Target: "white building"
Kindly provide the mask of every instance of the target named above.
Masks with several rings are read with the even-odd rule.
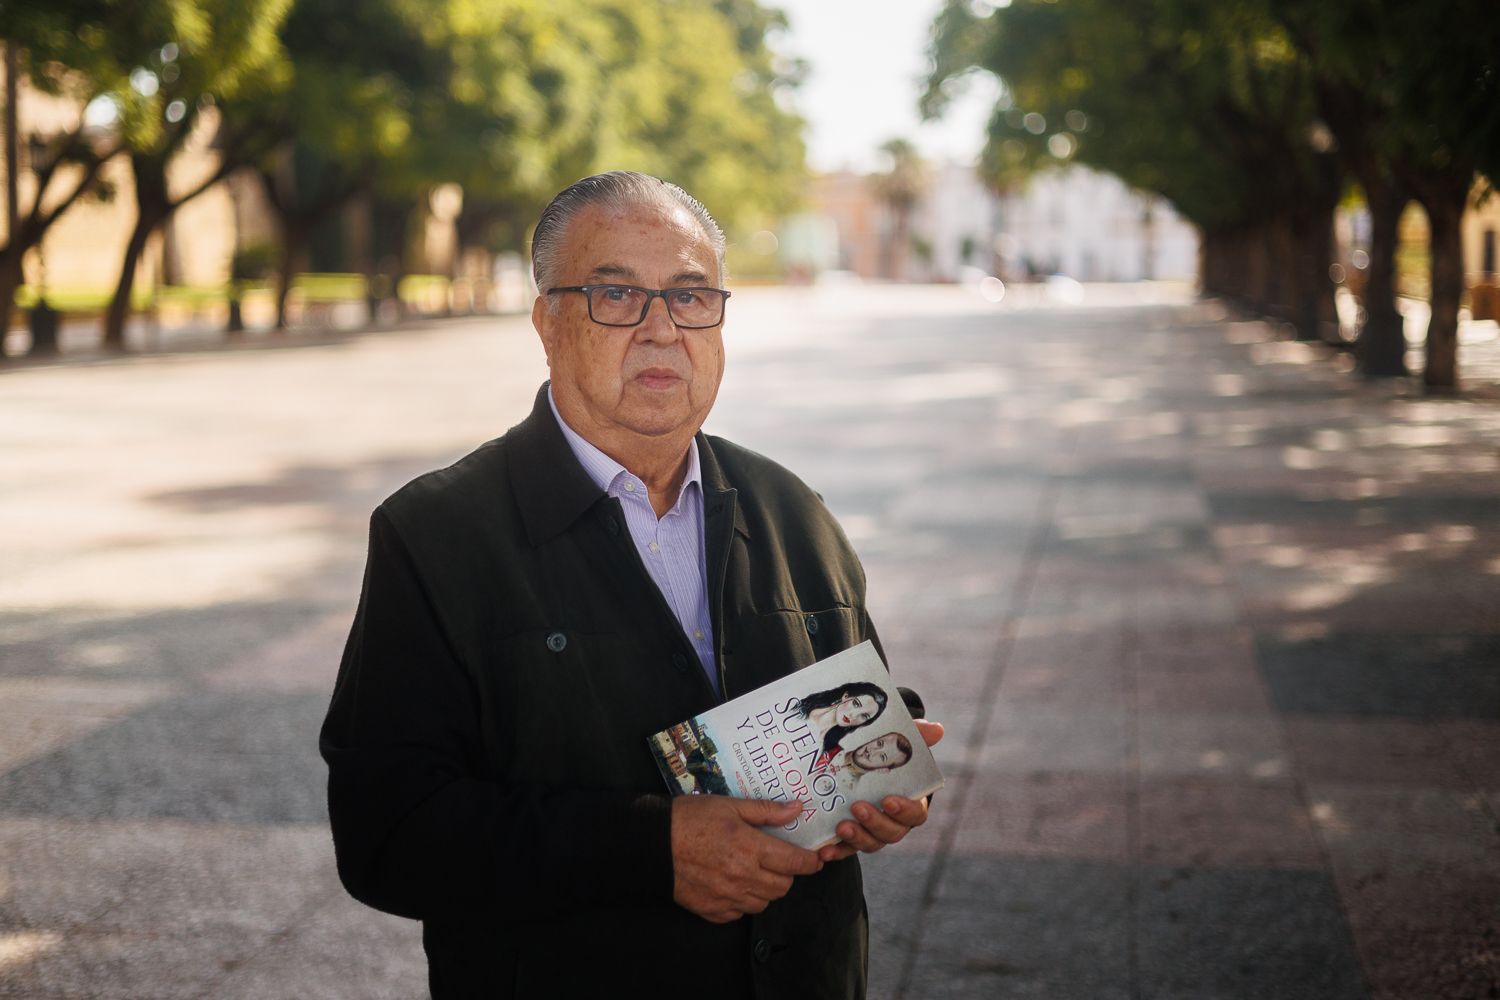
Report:
[[[1006,277],[1014,279],[1028,274],[1063,274],[1080,281],[1131,281],[1145,279],[1194,279],[1198,270],[1198,237],[1196,229],[1180,217],[1166,200],[1130,189],[1116,177],[1079,166],[1069,166],[1034,176],[1024,191],[1000,198],[997,249]]]

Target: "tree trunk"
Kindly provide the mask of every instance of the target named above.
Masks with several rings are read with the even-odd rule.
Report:
[[[1445,192],[1447,196],[1425,197],[1422,202],[1428,216],[1430,231],[1430,302],[1431,312],[1426,341],[1424,383],[1428,390],[1441,393],[1458,389],[1457,324],[1464,279],[1461,235],[1461,219],[1469,192],[1466,186]]]
[[[297,271],[297,266],[306,245],[310,230],[298,221],[283,217],[282,223],[283,247],[276,280],[276,316],[274,332],[284,334],[288,327],[287,307],[291,286]]]
[[[23,282],[22,255],[13,241],[0,251],[0,362],[4,361],[3,341],[9,331],[14,313],[14,302],[16,293]]]
[[[1395,183],[1384,178],[1377,171],[1368,171],[1361,179],[1372,225],[1368,267],[1362,299],[1364,319],[1356,341],[1356,355],[1361,373],[1367,377],[1399,377],[1409,374],[1405,361],[1406,344],[1404,332],[1404,319],[1395,304],[1395,257],[1399,236],[1399,220],[1408,198]]]
[[[6,179],[6,200],[7,240],[14,241],[19,219],[19,158],[18,81],[19,68],[18,47],[14,41],[6,41],[5,45],[4,68],[5,77],[4,114],[4,152]]]
[[[125,350],[124,328],[131,309],[131,297],[139,259],[152,232],[161,220],[154,215],[141,214],[138,218],[127,245],[115,291],[107,309],[105,317],[102,346],[107,350],[119,352]]]
[[[130,160],[134,182],[137,219],[129,239],[116,288],[106,312],[102,346],[107,350],[124,351],[124,326],[131,309],[131,296],[139,259],[152,232],[168,218],[175,207],[167,195],[166,162],[146,155],[131,155]]]
[[[1297,332],[1298,339],[1309,341],[1332,340],[1337,328],[1335,289],[1329,270],[1332,262],[1334,203],[1315,205],[1308,211],[1294,218],[1290,227],[1291,251],[1288,257],[1290,301],[1289,317]]]

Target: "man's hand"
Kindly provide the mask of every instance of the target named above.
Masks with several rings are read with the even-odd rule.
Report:
[[[712,795],[679,797],[672,800],[671,835],[674,881],[673,901],[712,923],[728,923],[748,913],[758,913],[790,890],[794,876],[814,874],[823,866],[817,854],[771,836],[757,827],[790,823],[799,813],[801,805]]]
[[[825,862],[844,859],[858,852],[873,853],[890,844],[898,843],[912,829],[925,823],[928,815],[927,799],[919,800],[894,795],[883,798],[879,809],[869,802],[856,802],[852,808],[855,819],[841,822],[836,829],[841,841],[823,846],[817,854]],[[942,724],[923,720],[914,721],[929,748],[939,742],[944,734]]]

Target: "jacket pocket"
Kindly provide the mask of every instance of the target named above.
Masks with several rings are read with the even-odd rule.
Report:
[[[750,690],[855,645],[862,639],[861,630],[862,615],[858,608],[840,606],[814,611],[784,609],[741,617],[726,638],[726,654],[732,653],[730,666],[736,675],[736,689]]]

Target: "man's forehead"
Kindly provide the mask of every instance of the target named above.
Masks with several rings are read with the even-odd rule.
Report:
[[[695,217],[683,207],[668,203],[633,202],[622,205],[596,203],[581,209],[572,220],[565,235],[566,254],[574,266],[584,268],[591,277],[624,279],[643,277],[639,269],[649,264],[655,270],[665,264],[685,277],[715,278],[718,270],[714,246]],[[648,262],[647,255],[657,258]]]

